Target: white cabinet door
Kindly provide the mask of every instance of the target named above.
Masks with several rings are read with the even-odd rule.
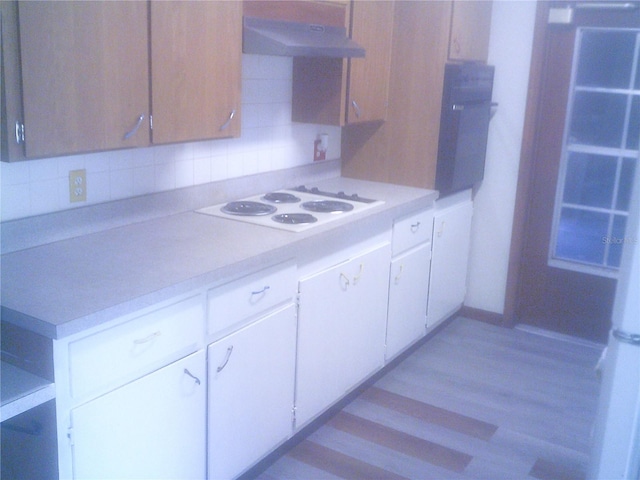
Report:
[[[462,306],[466,292],[466,283],[470,243],[471,225],[473,210],[472,201],[468,199],[436,211],[434,215],[434,223],[431,274],[428,305],[427,326],[431,327],[449,316]]]
[[[204,478],[206,465],[205,450],[205,413],[206,403],[204,351],[200,351],[74,409],[71,413],[73,461],[74,479],[198,479]]]
[[[296,379],[296,427],[302,426],[328,407],[371,373],[383,365],[388,297],[388,278],[390,259],[390,245],[387,244],[301,280],[299,286],[298,349]]]
[[[233,478],[251,466],[292,434],[292,415],[294,390],[296,329],[295,306],[291,305],[272,314],[210,345],[208,350],[209,414],[208,478],[218,480]]]
[[[392,260],[389,282],[389,301],[386,343],[386,357],[388,361],[426,333],[426,323],[427,303],[429,284],[429,270],[431,258],[431,243],[424,243]]]

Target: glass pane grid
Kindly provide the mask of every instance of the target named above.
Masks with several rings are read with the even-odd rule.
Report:
[[[562,203],[562,208],[571,208],[575,210],[581,210],[594,213],[601,213],[609,215],[610,214],[615,214],[623,216],[627,216],[628,212],[627,211],[602,208],[585,206],[580,204]]]
[[[640,30],[582,29],[578,32],[567,119],[550,248],[550,264],[564,268],[585,271],[608,276],[619,267],[633,176],[637,162],[640,137],[640,77],[637,73],[640,47]]]

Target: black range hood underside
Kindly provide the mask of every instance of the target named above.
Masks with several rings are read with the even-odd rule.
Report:
[[[243,17],[243,53],[254,54],[300,57],[329,57],[340,58],[365,57],[365,49],[346,36],[346,28],[331,26],[310,24],[250,17]]]

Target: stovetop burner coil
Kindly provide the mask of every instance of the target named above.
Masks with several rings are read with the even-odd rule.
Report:
[[[274,203],[296,203],[301,201],[300,198],[290,193],[284,192],[270,192],[261,197],[263,200]]]
[[[338,213],[347,212],[353,210],[354,206],[351,204],[344,202],[332,200],[322,200],[318,201],[312,201],[304,202],[301,206],[303,209],[315,212],[330,213]]]
[[[323,191],[316,187],[306,187],[304,184],[292,189],[295,191],[306,193],[310,193],[326,197],[346,200],[359,202],[364,203],[375,203],[377,200],[361,197],[356,193],[348,194],[343,191],[334,192],[332,191]]]
[[[317,222],[317,218],[311,214],[305,213],[285,213],[281,214],[275,215],[271,218],[276,222],[284,224],[296,225],[305,224],[309,224]]]
[[[277,208],[272,205],[265,204],[260,202],[250,201],[234,201],[227,204],[221,208],[221,211],[226,214],[242,216],[259,216],[272,214],[277,211]]]

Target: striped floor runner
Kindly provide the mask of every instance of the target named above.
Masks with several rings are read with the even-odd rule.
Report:
[[[588,461],[589,435],[596,408],[599,383],[593,371],[602,347],[536,335],[530,332],[501,328],[460,318],[453,322],[306,438],[291,449],[258,476],[259,480],[290,479],[540,479],[584,479]]]

